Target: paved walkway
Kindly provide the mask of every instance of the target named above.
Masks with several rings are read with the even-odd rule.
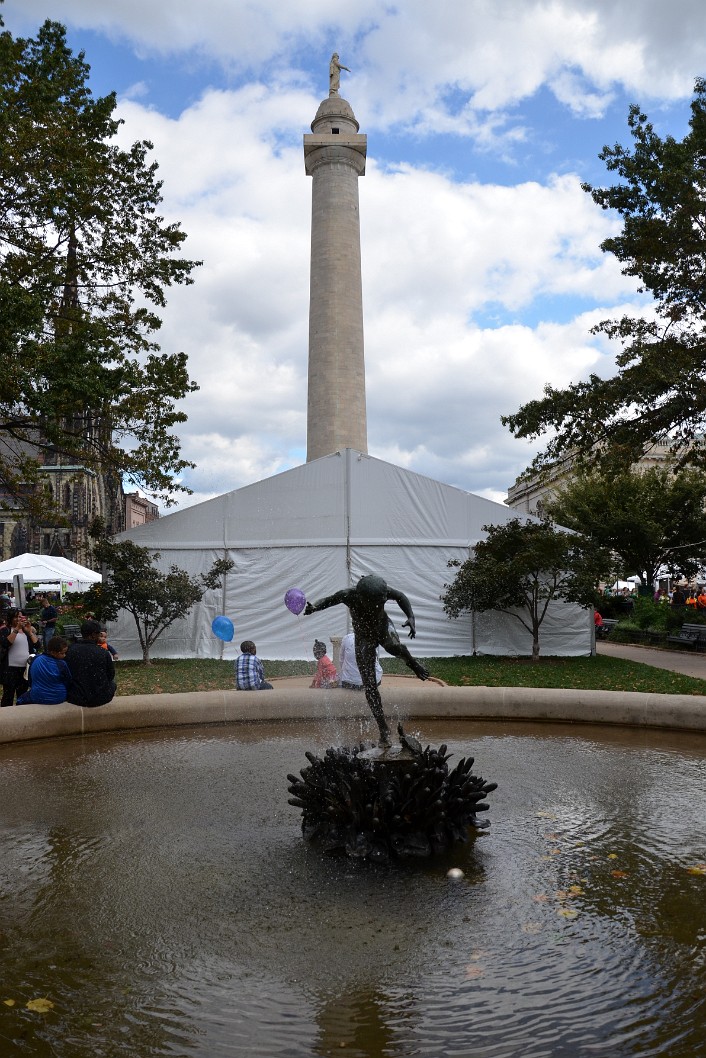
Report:
[[[634,645],[614,643],[607,641],[599,641],[597,645],[597,654],[611,656],[642,663],[697,678],[706,679],[706,654],[693,651],[672,651]]]

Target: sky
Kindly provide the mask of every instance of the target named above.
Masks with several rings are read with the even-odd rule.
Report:
[[[706,37],[701,0],[390,0],[128,0],[6,0],[2,10],[7,30],[30,37],[47,17],[66,25],[70,47],[86,52],[94,95],[117,91],[121,143],[150,139],[163,183],[162,214],[188,232],[183,253],[202,262],[192,286],[170,290],[158,340],[164,352],[185,351],[198,389],[182,402],[189,419],[180,429],[183,455],[197,465],[181,479],[193,494],[177,503],[183,507],[270,476],[305,462],[311,181],[304,171],[302,139],[328,89],[328,62],[334,50],[351,72],[342,72],[340,94],[350,102],[368,142],[366,175],[359,180],[369,454],[499,502],[539,447],[514,438],[499,420],[552,385],[561,387],[594,373],[611,375],[617,349],[589,333],[594,323],[642,305],[636,286],[599,244],[619,228],[616,216],[599,208],[580,185],[612,182],[598,156],[604,144],[631,143],[626,119],[631,102],[644,108],[659,134],[685,135],[695,77],[706,75]]]

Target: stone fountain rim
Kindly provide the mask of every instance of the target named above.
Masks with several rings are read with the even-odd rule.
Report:
[[[142,729],[259,722],[364,719],[370,721],[372,738],[374,723],[361,693],[342,690],[323,691],[289,685],[287,679],[280,679],[272,691],[254,692],[227,690],[150,695],[117,696],[109,705],[91,709],[70,705],[28,705],[0,710],[0,744]],[[673,695],[637,692],[506,687],[452,687],[442,684],[402,679],[386,681],[384,707],[391,722],[429,719],[521,721],[576,724],[596,724],[706,732],[706,713],[703,695]]]

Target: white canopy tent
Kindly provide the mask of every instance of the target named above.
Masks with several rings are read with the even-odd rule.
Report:
[[[88,590],[91,584],[102,580],[102,575],[88,568],[64,558],[54,556],[26,553],[0,563],[0,583],[10,584],[16,575],[22,575],[25,585],[41,585],[44,590],[51,588],[62,593]]]
[[[313,600],[355,584],[361,575],[376,572],[409,597],[415,613],[418,633],[411,650],[422,657],[477,653],[513,655],[531,654],[531,638],[515,618],[493,613],[448,619],[439,600],[445,583],[454,577],[447,561],[467,558],[486,524],[503,523],[519,515],[507,507],[355,451],[346,449],[136,528],[120,536],[159,552],[162,570],[174,564],[196,575],[205,572],[217,558],[228,557],[235,563],[222,591],[207,593],[186,619],[172,625],[154,645],[154,657],[236,657],[241,640],[254,639],[261,657],[282,659],[309,658],[315,637],[327,640],[350,631],[348,611],[343,605],[308,617],[295,617],[284,607],[284,594],[295,586]],[[543,627],[542,650],[549,655],[584,655],[592,652],[593,615],[581,607],[559,603],[551,608]],[[124,610],[110,629],[111,642],[123,657],[141,657],[134,621]],[[214,616],[227,615],[235,625],[234,642],[224,645],[210,630]],[[386,607],[398,630],[404,619],[394,603]]]

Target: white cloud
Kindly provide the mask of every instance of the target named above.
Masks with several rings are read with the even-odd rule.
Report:
[[[601,113],[615,85],[644,97],[673,99],[689,95],[695,75],[706,67],[706,35],[693,30],[703,20],[700,0],[642,0],[637,7],[631,0],[507,0],[490,4],[483,0],[405,0],[404,4],[388,5],[376,0],[342,0],[333,7],[324,0],[259,0],[200,0],[197,12],[188,0],[120,0],[22,0],[21,7],[7,6],[7,24],[21,27],[48,17],[129,40],[140,54],[185,54],[213,58],[235,71],[251,71],[263,63],[276,80],[296,69],[304,56],[336,47],[353,72],[346,82],[369,127],[419,123],[424,129],[435,112],[442,123],[462,115],[454,126],[459,133],[472,133],[476,123],[463,116],[465,102],[476,112],[503,110],[547,84],[570,109],[590,116]],[[315,82],[320,92],[326,84],[327,71],[323,64]],[[461,101],[449,102],[449,92],[459,93]]]

